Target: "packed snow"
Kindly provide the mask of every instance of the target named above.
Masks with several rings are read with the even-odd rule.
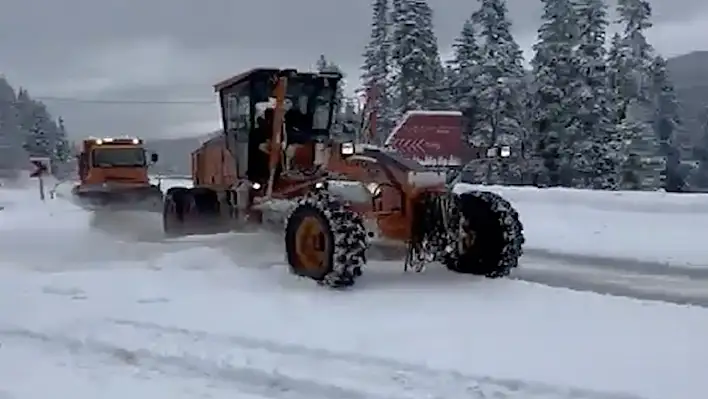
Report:
[[[277,246],[253,236],[233,234],[216,239],[197,237],[179,242],[136,242],[95,230],[91,216],[62,198],[40,202],[35,189],[0,190],[0,252],[0,398],[44,399],[49,396],[123,398],[127,397],[294,398],[535,398],[539,399],[596,398],[694,399],[706,391],[708,309],[577,292],[514,280],[487,280],[455,275],[434,267],[421,275],[404,274],[396,262],[373,262],[354,290],[341,292],[327,290],[288,274]],[[502,189],[519,208],[525,222],[530,246],[548,244],[551,250],[568,250],[566,245],[551,246],[550,234],[539,225],[546,215],[547,230],[562,226],[561,215],[567,216],[566,235],[573,220],[592,219],[577,226],[573,234],[586,234],[583,225],[599,222],[597,214],[612,212],[619,222],[639,212],[621,209],[612,199],[581,200],[582,194],[525,193],[519,189]],[[670,213],[644,212],[645,224]],[[597,242],[605,241],[608,229],[595,232]],[[669,242],[662,249],[673,252]]]
[[[543,189],[532,187],[477,186],[459,183],[455,191],[462,192],[481,188],[499,193],[513,204],[522,216],[527,238],[526,248],[531,252],[538,250],[553,252],[630,259],[664,263],[668,265],[700,267],[708,268],[708,249],[705,245],[706,230],[708,225],[708,198],[703,194],[677,194],[658,192],[596,191],[559,188]]]

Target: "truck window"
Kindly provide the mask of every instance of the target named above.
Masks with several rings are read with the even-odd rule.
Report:
[[[234,93],[227,96],[227,107],[226,114],[228,126],[227,127],[228,130],[250,130],[250,99],[248,95]]]
[[[126,148],[105,146],[107,147],[93,149],[92,155],[92,163],[93,167],[101,168],[114,167],[144,167],[147,165],[145,151],[141,148]]]

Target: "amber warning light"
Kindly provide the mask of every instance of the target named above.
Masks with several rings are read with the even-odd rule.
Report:
[[[132,144],[137,145],[141,143],[141,140],[137,138],[101,138],[97,139],[94,139],[95,144],[99,145],[106,144]]]

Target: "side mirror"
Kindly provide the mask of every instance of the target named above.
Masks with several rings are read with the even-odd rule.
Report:
[[[153,163],[157,163],[159,158],[159,157],[157,153],[151,153],[151,162]]]

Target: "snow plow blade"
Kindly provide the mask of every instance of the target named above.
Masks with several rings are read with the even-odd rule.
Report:
[[[76,186],[72,190],[72,195],[76,203],[83,208],[89,210],[107,210],[162,212],[163,193],[159,187],[154,185],[145,186],[102,185],[97,187]]]

